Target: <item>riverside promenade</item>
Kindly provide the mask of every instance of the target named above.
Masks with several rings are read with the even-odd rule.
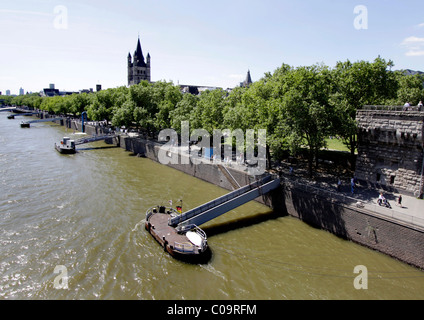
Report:
[[[337,189],[337,177],[326,174],[322,175],[314,180],[308,180],[306,170],[295,168],[292,172],[287,164],[274,170],[273,173],[279,173],[283,180],[293,184],[307,192],[312,192],[315,194],[320,194],[326,198],[336,200],[359,209],[363,209],[376,216],[382,218],[386,217],[392,221],[403,223],[414,229],[424,230],[424,200],[412,196],[399,193],[393,193],[375,188],[368,187],[357,183],[352,194],[349,178],[342,179],[342,184],[339,192]],[[247,166],[236,161],[222,161],[218,163],[232,170],[247,172]],[[381,191],[391,206],[391,208],[380,206],[377,201]],[[402,203],[398,206],[398,201],[399,195],[402,195]],[[202,161],[206,163],[211,163],[211,160],[203,159]]]
[[[323,174],[314,180],[306,178],[307,175],[306,170],[295,168],[291,174],[288,166],[278,168],[284,177],[302,188],[307,192],[313,192],[316,194],[321,194],[326,197],[332,199],[339,200],[347,204],[367,211],[372,214],[382,218],[386,217],[396,222],[397,221],[406,224],[410,227],[419,229],[424,231],[424,200],[406,194],[389,192],[382,189],[369,187],[364,185],[359,182],[355,186],[353,195],[351,192],[351,182],[349,177],[341,178],[342,184],[339,192],[337,189],[337,177],[333,175]],[[381,191],[390,204],[391,208],[380,206],[377,201]],[[398,201],[399,195],[402,195],[402,204],[398,206]]]

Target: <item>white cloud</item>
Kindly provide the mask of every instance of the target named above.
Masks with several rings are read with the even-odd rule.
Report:
[[[406,38],[402,41],[402,45],[406,47],[408,50],[405,54],[405,56],[410,57],[417,57],[424,56],[424,37],[411,36]]]
[[[421,44],[421,43],[424,44],[424,38],[420,38],[415,36],[411,36],[405,39],[404,39],[403,43],[404,45]]]
[[[406,56],[411,57],[424,56],[424,50],[411,50],[409,51],[405,54]]]
[[[421,28],[422,27],[424,27],[424,23],[421,23],[417,26]]]

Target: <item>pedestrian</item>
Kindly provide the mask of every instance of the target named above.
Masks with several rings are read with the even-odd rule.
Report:
[[[424,111],[423,108],[423,103],[421,100],[418,104],[418,111]]]
[[[385,201],[385,197],[383,196],[383,192],[380,192],[380,194],[378,200],[379,201],[377,201],[380,206],[383,205],[384,201]]]
[[[398,198],[398,204],[401,208],[402,206],[402,195],[400,194]]]
[[[341,182],[340,178],[338,178],[337,187],[337,191],[340,192],[341,190]]]
[[[408,111],[410,106],[409,102],[407,102],[404,104],[403,111]]]

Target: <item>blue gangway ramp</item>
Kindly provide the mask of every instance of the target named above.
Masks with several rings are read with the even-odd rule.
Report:
[[[79,145],[93,142],[98,141],[104,140],[106,139],[110,139],[118,137],[118,135],[116,134],[105,134],[103,135],[96,135],[83,138],[79,139],[75,141],[75,145]]]
[[[199,226],[240,206],[259,197],[260,196],[269,192],[279,187],[280,185],[280,178],[274,178],[270,175],[269,175],[261,179],[218,198],[170,219],[169,225],[181,229],[191,226]]]
[[[53,122],[61,120],[62,120],[66,119],[62,117],[59,117],[55,118],[48,118],[35,120],[23,121],[21,122],[21,126],[25,126],[29,127],[30,124],[35,123],[49,122]]]

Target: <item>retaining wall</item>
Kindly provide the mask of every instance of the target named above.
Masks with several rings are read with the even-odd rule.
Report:
[[[404,262],[424,270],[424,231],[419,227],[391,219],[390,217],[379,216],[365,209],[358,208],[355,203],[346,203],[330,197],[309,192],[305,192],[302,188],[286,181],[282,186],[280,195],[283,200],[284,209],[288,214],[318,228],[326,230],[344,239],[349,240],[385,254]]]

